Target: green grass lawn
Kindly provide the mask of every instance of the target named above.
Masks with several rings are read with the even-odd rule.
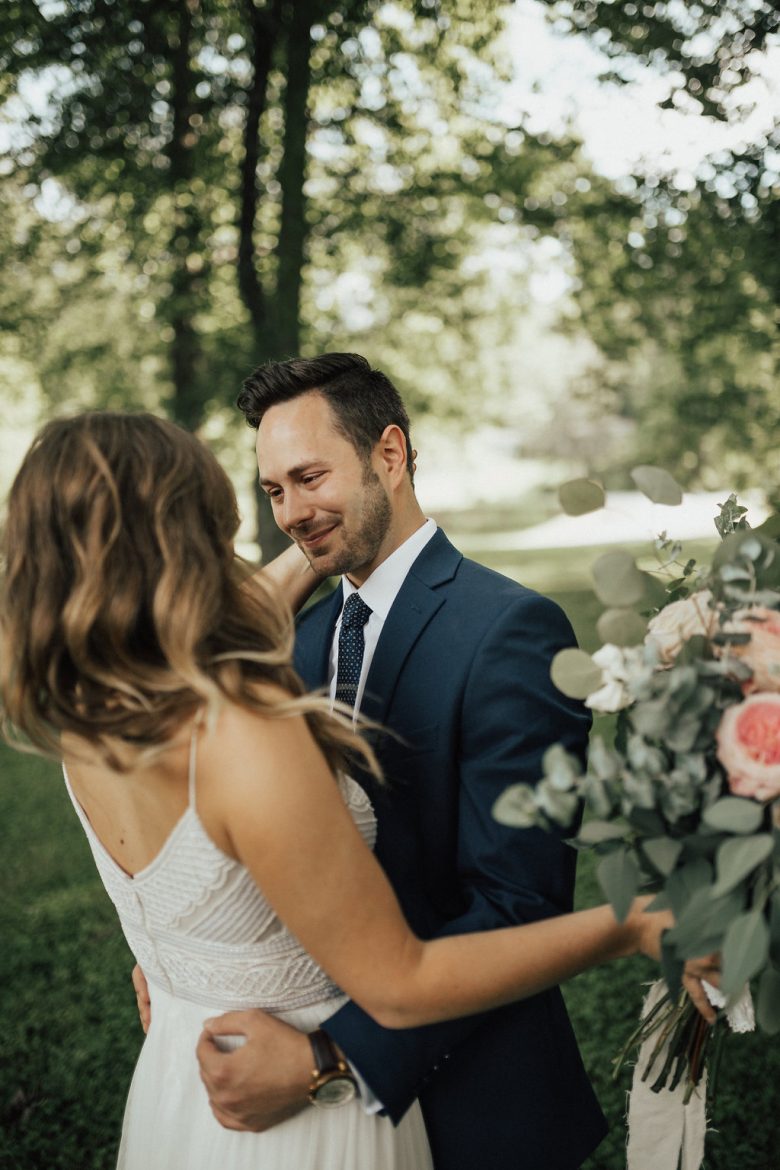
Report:
[[[113,1166],[124,1100],[141,1038],[130,979],[132,960],[120,932],[113,909],[99,883],[85,839],[55,766],[0,748],[0,843],[2,847],[2,885],[0,889],[0,1054],[0,1170],[103,1170]],[[708,1139],[708,1170],[780,1170],[780,1128],[779,1123],[780,1045],[760,1035],[733,1038],[727,1049],[712,1117],[716,1130]],[[586,1165],[587,1170],[620,1170],[625,1164],[623,1119],[629,1076],[626,1072],[616,1086],[610,1081],[611,1061],[639,1012],[643,982],[653,977],[654,965],[637,958],[592,971],[567,985],[565,993],[589,1072],[612,1126],[609,1137]],[[560,584],[585,579],[569,555],[548,557],[548,579],[585,645],[593,646],[592,625],[598,610],[584,590],[561,592]],[[503,570],[543,588],[545,554],[519,555]],[[601,900],[588,856],[579,864],[578,903],[585,906]],[[518,1170],[523,1170],[522,1150],[518,1150]]]

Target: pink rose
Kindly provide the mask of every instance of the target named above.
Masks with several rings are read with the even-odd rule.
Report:
[[[768,801],[780,796],[780,696],[775,694],[757,693],[725,711],[717,731],[717,756],[726,771],[730,788],[734,795]]]
[[[662,609],[648,624],[647,639],[656,645],[662,662],[668,665],[675,659],[683,644],[694,635],[712,636],[717,631],[718,619],[716,611],[710,608],[711,594],[709,590],[701,590],[683,599],[673,602]]]
[[[743,645],[729,645],[728,649],[721,652],[721,656],[733,655],[745,662],[752,669],[753,677],[744,687],[745,692],[756,691],[780,691],[780,611],[756,606],[736,613],[725,629],[730,633],[750,634],[750,642]]]

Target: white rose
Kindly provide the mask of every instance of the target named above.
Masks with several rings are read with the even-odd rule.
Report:
[[[647,639],[656,646],[661,662],[667,665],[674,661],[684,642],[696,635],[710,637],[716,632],[718,625],[718,614],[709,605],[712,596],[709,590],[701,590],[684,599],[671,603],[659,612],[648,624]]]
[[[631,696],[626,685],[630,672],[625,649],[612,644],[606,643],[592,655],[593,660],[602,670],[602,686],[587,697],[584,704],[589,708],[606,713],[616,712],[630,704]]]

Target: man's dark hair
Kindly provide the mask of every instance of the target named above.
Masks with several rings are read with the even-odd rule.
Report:
[[[260,365],[244,382],[236,403],[250,426],[257,429],[266,411],[273,406],[312,391],[318,391],[326,398],[333,412],[337,428],[364,459],[369,459],[372,450],[388,425],[396,425],[402,430],[406,442],[408,471],[412,474],[413,464],[409,418],[399,393],[386,375],[371,368],[367,360],[360,355],[347,353],[329,353],[313,359],[300,358]]]

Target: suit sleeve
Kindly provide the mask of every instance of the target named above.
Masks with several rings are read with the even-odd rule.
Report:
[[[494,621],[475,652],[463,693],[460,721],[457,862],[461,912],[440,929],[438,935],[469,933],[532,921],[571,910],[575,871],[575,851],[552,833],[499,826],[491,814],[496,799],[508,785],[521,781],[535,784],[542,774],[541,755],[555,741],[583,757],[591,719],[585,708],[561,695],[550,681],[550,660],[559,649],[574,644],[573,632],[564,614],[554,603],[533,593],[517,598]],[[354,1064],[395,1123],[433,1078],[440,1067],[485,1019],[483,1015],[405,1031],[383,1030],[354,1004],[349,1002],[324,1025]]]

